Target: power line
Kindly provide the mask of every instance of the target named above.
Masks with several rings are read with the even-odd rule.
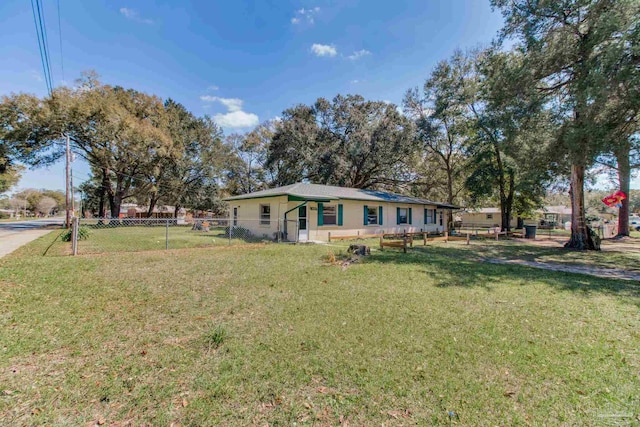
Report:
[[[57,8],[58,22],[59,44],[60,53],[61,67],[62,80],[65,81],[64,68],[63,58],[62,41],[61,27],[60,6],[60,0],[57,0]]]
[[[31,4],[34,21],[34,24],[36,31],[37,38],[40,57],[43,69],[43,73],[48,93],[51,94],[51,88],[49,82],[47,70],[43,52],[43,46],[39,29],[38,24],[36,13],[36,8],[34,4],[34,0],[31,0]]]
[[[51,64],[49,52],[48,37],[46,29],[46,24],[43,6],[40,0],[36,0],[36,2],[38,13],[38,19],[39,21],[41,34],[43,35],[43,41],[44,55],[48,72],[49,86],[53,91],[53,86],[51,68]]]

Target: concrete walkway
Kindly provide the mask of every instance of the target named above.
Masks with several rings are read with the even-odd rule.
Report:
[[[627,280],[640,282],[640,273],[632,272],[627,270],[574,265],[531,261],[512,259],[483,259],[485,262],[497,264],[513,264],[548,270],[573,273],[584,274],[604,278]]]
[[[51,229],[31,229],[22,231],[6,230],[0,230],[0,258],[4,257],[22,246],[34,240],[51,232]]]

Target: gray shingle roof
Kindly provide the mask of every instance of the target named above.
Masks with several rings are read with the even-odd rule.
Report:
[[[310,199],[324,199],[341,200],[339,199],[370,201],[426,205],[436,205],[437,207],[458,209],[457,206],[439,202],[382,191],[333,186],[303,183],[298,183],[289,185],[255,192],[223,199],[227,201],[280,196],[284,195]]]

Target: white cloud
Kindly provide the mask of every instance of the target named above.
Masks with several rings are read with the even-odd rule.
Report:
[[[355,51],[354,51],[352,55],[347,56],[348,59],[351,60],[357,60],[365,56],[371,55],[371,52],[365,49],[361,49],[363,50]]]
[[[120,13],[126,18],[133,21],[146,24],[153,24],[154,22],[153,20],[145,18],[140,17],[139,13],[135,10],[129,8],[123,7],[119,9]]]
[[[231,112],[239,111],[242,109],[243,101],[237,98],[224,98],[215,96],[205,95],[200,97],[201,100],[207,102],[219,102],[225,106]]]
[[[213,117],[215,122],[221,126],[227,128],[245,128],[254,127],[259,124],[259,119],[257,115],[252,113],[247,113],[243,111],[235,111],[224,114],[215,114]]]
[[[207,95],[204,95],[199,98],[205,102],[219,102],[227,108],[228,113],[220,113],[213,116],[215,122],[219,124],[220,126],[228,128],[245,128],[257,126],[259,123],[259,117],[255,114],[242,111],[243,101],[237,98],[225,98]]]
[[[211,91],[217,91],[219,90],[219,86],[215,85],[212,85],[206,88],[208,89],[206,90]]]
[[[351,80],[350,83],[353,84],[358,84],[360,81],[357,79],[353,79],[355,80]]]
[[[332,57],[337,55],[337,51],[335,47],[331,45],[316,44],[312,44],[311,50],[316,56],[321,57],[327,56]]]
[[[304,21],[311,25],[315,24],[315,20],[314,16],[320,12],[320,7],[316,7],[318,6],[308,9],[302,8],[294,12],[294,17],[290,20],[293,25],[301,24]]]

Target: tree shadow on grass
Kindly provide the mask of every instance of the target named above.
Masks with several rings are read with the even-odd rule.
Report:
[[[483,288],[489,291],[507,283],[526,286],[534,282],[543,283],[557,290],[574,292],[588,296],[595,293],[615,296],[640,307],[640,283],[636,281],[612,279],[582,274],[545,270],[521,265],[492,264],[481,260],[485,253],[449,247],[428,246],[415,248],[406,254],[393,250],[377,251],[364,261],[369,264],[415,265],[420,267],[425,274],[429,275],[437,287]]]

